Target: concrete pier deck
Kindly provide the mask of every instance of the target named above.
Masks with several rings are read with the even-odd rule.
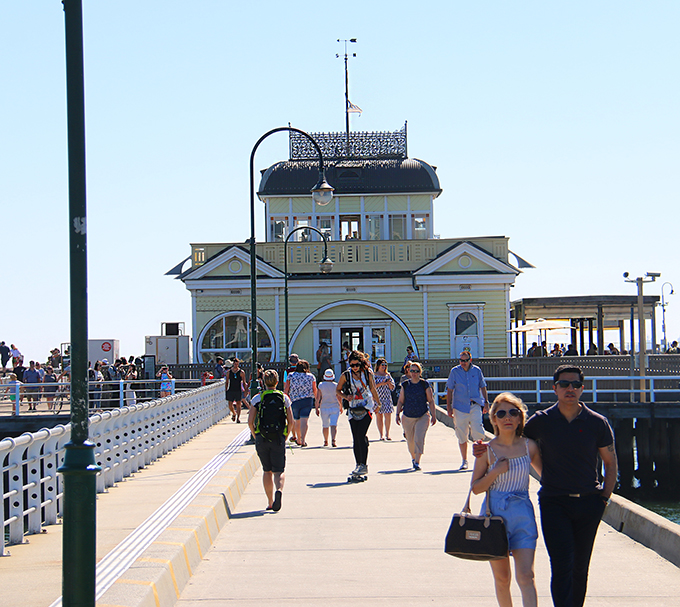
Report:
[[[266,502],[258,469],[219,532],[211,534],[212,549],[201,550],[202,561],[193,566],[185,586],[174,572],[169,593],[158,581],[152,594],[141,595],[139,585],[119,584],[114,602],[111,594],[102,596],[99,607],[171,606],[190,607],[293,605],[429,605],[496,605],[489,564],[457,560],[443,553],[444,537],[454,511],[462,508],[472,472],[457,472],[460,460],[453,430],[440,422],[428,431],[422,472],[411,472],[408,452],[399,427],[393,425],[392,442],[378,442],[375,424],[370,427],[369,481],[357,485],[345,483],[348,473],[354,466],[347,420],[341,417],[337,449],[323,448],[319,419],[312,415],[307,448],[289,450],[282,510],[278,513],[264,512]],[[246,427],[224,420],[98,498],[98,559],[105,556],[207,462],[235,438]],[[586,605],[599,605],[676,607],[680,593],[680,568],[603,523],[595,546]],[[52,525],[44,534],[27,537],[30,543],[9,547],[12,556],[0,559],[3,607],[47,607],[59,596],[61,588],[61,527]],[[541,537],[535,558],[539,604],[552,605],[549,592],[550,568]],[[252,454],[253,447],[245,445],[238,454],[243,462]],[[164,559],[146,557],[139,560],[162,567]],[[518,589],[513,585],[514,605],[521,605]],[[204,518],[184,513],[183,522]]]
[[[178,607],[215,607],[234,604],[240,607],[344,605],[381,606],[443,605],[496,606],[490,565],[456,559],[443,553],[444,538],[454,511],[463,507],[472,472],[458,472],[460,457],[452,429],[438,422],[428,433],[421,472],[410,472],[410,458],[399,427],[393,427],[392,442],[371,442],[369,458],[369,481],[355,485],[346,483],[347,474],[354,466],[347,421],[340,419],[339,449],[321,448],[320,423],[312,417],[308,449],[297,449],[288,458],[282,510],[278,513],[262,512],[267,503],[257,474],[250,484],[233,516],[182,593]],[[607,525],[602,523],[593,556],[587,605],[677,607],[680,590],[680,569]],[[546,549],[540,537],[535,561],[539,604],[552,605],[549,590],[550,569]],[[518,590],[513,583],[514,605],[522,605]],[[368,435],[375,440],[378,433],[373,423]],[[532,480],[534,493],[539,486]]]

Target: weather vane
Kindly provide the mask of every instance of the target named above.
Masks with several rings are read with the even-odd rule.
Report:
[[[350,139],[349,116],[350,113],[355,113],[361,115],[362,109],[358,106],[350,102],[348,95],[348,43],[357,43],[356,37],[351,39],[338,39],[337,42],[344,42],[344,56],[345,78],[345,95],[346,107],[345,111],[346,125],[346,136],[347,156],[350,157]],[[336,54],[336,58],[340,58],[341,54]],[[352,53],[352,57],[356,57],[356,53]]]

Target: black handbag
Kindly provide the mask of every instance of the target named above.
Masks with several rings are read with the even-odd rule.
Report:
[[[484,516],[471,515],[470,507],[471,487],[464,507],[461,512],[454,515],[445,540],[445,553],[463,559],[485,561],[502,559],[508,557],[508,539],[503,517],[491,515],[489,503],[489,491],[486,492],[486,511]]]

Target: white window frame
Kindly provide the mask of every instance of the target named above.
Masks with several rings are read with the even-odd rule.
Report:
[[[234,310],[213,317],[207,322],[201,331],[196,346],[196,361],[203,363],[202,353],[222,355],[229,351],[251,351],[252,346],[250,345],[251,335],[251,329],[250,325],[251,315],[249,312]],[[232,316],[243,316],[247,318],[248,322],[247,331],[249,344],[247,348],[230,348],[226,347],[218,348],[202,348],[203,339],[209,328],[219,321],[223,322],[223,340],[225,335],[224,326],[225,319]],[[278,360],[276,342],[273,332],[263,320],[259,317],[258,321],[259,327],[265,331],[269,339],[271,346],[268,348],[258,347],[258,356],[260,352],[270,352],[270,361],[275,362]]]
[[[484,311],[485,303],[480,302],[478,303],[451,303],[447,304],[449,311],[450,343],[450,355],[451,359],[456,359],[459,353],[455,352],[455,342],[456,338],[455,327],[455,322],[457,318],[461,313],[468,312],[472,313],[477,318],[478,338],[478,352],[477,357],[484,357]]]
[[[331,329],[332,333],[332,339],[331,356],[333,361],[340,361],[342,344],[340,343],[341,337],[341,330],[345,328],[354,328],[361,327],[363,331],[363,343],[365,348],[372,346],[372,328],[383,328],[385,331],[385,351],[387,362],[391,364],[391,331],[392,319],[370,320],[364,320],[359,319],[350,321],[346,320],[338,321],[312,321],[314,337],[314,349],[318,348],[319,340],[319,329]]]

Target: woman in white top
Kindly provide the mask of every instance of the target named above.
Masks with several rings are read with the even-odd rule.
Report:
[[[337,423],[339,415],[343,412],[342,403],[338,398],[336,391],[337,386],[333,369],[325,369],[323,380],[318,386],[315,402],[316,415],[321,417],[322,423],[322,429],[324,440],[324,446],[328,446],[329,432],[330,427],[331,442],[332,447],[336,447]]]
[[[522,436],[526,418],[526,407],[521,399],[506,391],[496,397],[489,413],[496,437],[489,442],[488,457],[476,458],[472,481],[472,490],[476,495],[489,490],[490,508],[492,515],[503,517],[508,535],[509,551],[514,558],[516,579],[521,591],[523,607],[537,607],[537,597],[533,568],[536,544],[538,534],[533,507],[528,495],[530,465],[541,475],[542,464],[538,445],[532,440]],[[490,561],[495,583],[496,597],[500,607],[513,607],[510,591],[511,575],[509,556],[504,559]]]

